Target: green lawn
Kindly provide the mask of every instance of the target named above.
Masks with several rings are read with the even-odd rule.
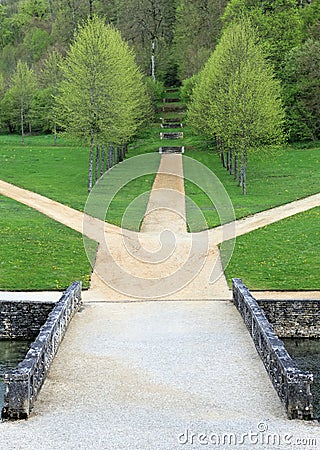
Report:
[[[83,247],[82,235],[54,221],[26,206],[0,195],[0,290],[62,290],[75,280],[82,280],[84,288],[88,288],[91,272],[91,268]],[[95,243],[91,241],[91,246],[96,247]]]
[[[243,282],[252,290],[320,290],[320,280],[319,276],[320,258],[319,246],[320,242],[320,206],[308,211],[270,225],[237,238],[235,250],[225,273],[230,287],[232,278],[242,278]]]
[[[18,186],[38,193],[65,204],[79,210],[83,210],[88,193],[87,186],[88,149],[84,147],[62,138],[58,138],[58,144],[55,148],[52,144],[52,136],[36,136],[26,137],[26,146],[21,145],[21,138],[18,136],[0,136],[0,178],[5,181],[12,183]]]
[[[211,169],[222,182],[232,201],[235,212],[236,218],[240,218],[314,194],[320,191],[319,175],[320,147],[310,148],[302,148],[289,146],[262,156],[255,154],[249,156],[248,175],[248,194],[244,196],[233,177],[226,172],[216,154],[207,150],[199,151],[194,150],[185,152],[187,156],[195,159]],[[186,180],[185,185],[186,195],[195,202],[203,212],[209,229],[219,224],[219,219],[215,209],[203,190]],[[191,231],[199,231],[199,227],[193,220],[192,208],[187,211],[188,221]],[[187,179],[193,174],[189,172],[189,168],[185,166],[185,175]],[[204,180],[199,169],[197,176],[199,180]]]

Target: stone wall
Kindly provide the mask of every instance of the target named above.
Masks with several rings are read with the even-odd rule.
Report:
[[[268,320],[265,314],[244,284],[241,279],[233,279],[233,301],[242,317],[252,337],[253,341],[274,386],[287,411],[288,418],[293,419],[310,419],[313,417],[312,396],[310,391],[313,378],[311,373],[300,371],[286,350],[283,343],[275,333],[273,327]]]
[[[273,326],[275,331],[279,337],[283,337],[289,338],[293,337],[298,338],[320,338],[320,300],[257,300],[258,304],[264,311],[266,316]]]
[[[41,327],[47,319],[48,315],[54,307],[54,303],[25,301],[0,301],[0,340],[13,339],[30,340],[35,338],[38,334]]]
[[[54,357],[65,334],[69,323],[76,311],[77,312],[82,304],[81,295],[81,282],[75,282],[66,290],[60,299],[55,305],[41,329],[36,339],[31,345],[29,350],[24,360],[20,362],[17,368],[9,372],[4,375],[4,382],[6,385],[6,390],[4,398],[4,406],[2,410],[2,419],[26,419],[29,415],[40,391]]]

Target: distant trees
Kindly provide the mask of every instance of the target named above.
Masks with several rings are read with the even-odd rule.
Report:
[[[290,132],[290,138],[295,141],[306,140],[316,140],[320,138],[320,83],[319,79],[320,69],[320,41],[309,39],[302,45],[291,50],[286,58],[286,62],[283,73],[286,79],[286,83],[283,90],[285,102],[287,106],[287,114],[288,128]]]
[[[95,16],[79,28],[62,65],[63,80],[60,84],[57,100],[60,108],[60,124],[71,134],[84,139],[90,146],[89,170],[88,175],[88,186],[89,192],[100,173],[101,167],[104,163],[104,145],[125,145],[143,122],[149,111],[149,101],[141,74],[135,63],[133,53],[122,39],[120,33],[111,26],[107,26],[102,19]],[[94,155],[96,148],[96,169],[93,171]]]
[[[57,118],[59,110],[58,109],[57,99],[59,87],[62,80],[62,70],[61,68],[63,61],[62,55],[58,51],[54,50],[48,56],[44,64],[44,66],[40,74],[40,78],[44,93],[45,104],[43,106],[44,113],[42,119],[43,122],[48,123],[48,128],[53,132],[54,138],[54,145],[56,145],[57,139]]]
[[[176,6],[177,0],[127,0],[119,3],[117,27],[119,27],[125,39],[134,46],[138,61],[140,65],[148,75],[151,75],[154,80],[161,74],[163,80],[170,64],[171,45],[173,39],[175,20]]]
[[[266,0],[262,2],[259,0],[232,0],[227,6],[223,18],[225,26],[237,21],[244,17],[248,17],[256,28],[262,46],[265,53],[278,75],[281,76],[281,73],[286,55],[292,48],[300,44],[302,36],[302,23],[300,11],[297,0]]]
[[[258,0],[231,0],[226,9],[223,19],[226,25],[236,21],[245,15],[250,18],[252,22],[256,27],[263,48],[268,59],[274,68],[276,77],[281,81],[283,89],[283,98],[287,116],[285,128],[290,140],[297,140],[320,139],[319,124],[319,84],[314,75],[318,69],[318,58],[320,22],[320,0],[305,1],[287,0],[267,0],[262,2]]]
[[[189,106],[188,113],[188,120],[194,129],[211,137],[215,137],[220,144],[220,152],[224,163],[235,176],[242,188],[242,193],[246,194],[246,178],[248,153],[254,149],[273,143],[281,142],[283,135],[282,131],[284,116],[280,95],[280,83],[275,80],[272,69],[265,59],[261,46],[257,44],[257,36],[255,31],[248,20],[244,19],[226,28],[218,45],[197,80],[193,93],[193,100]],[[227,151],[228,160],[226,164],[223,145]]]
[[[22,144],[24,144],[25,132],[25,126],[26,118],[31,109],[32,100],[36,90],[37,84],[37,80],[34,71],[29,68],[27,64],[20,61],[18,61],[17,67],[11,81],[10,87],[6,93],[3,101],[3,105],[6,105],[13,121],[18,122],[20,121],[20,125]],[[29,127],[31,123],[29,119]]]
[[[173,55],[178,65],[178,74],[181,80],[188,78],[197,73],[201,70],[208,59],[219,39],[222,27],[222,17],[228,0],[180,0],[177,6],[177,10],[175,27]]]
[[[34,71],[39,83],[30,105],[25,112],[24,126],[32,125],[32,129],[39,132],[49,132],[56,129],[55,120],[55,81],[48,74],[55,75],[51,69],[45,73],[48,57],[55,52],[64,58],[74,38],[74,33],[87,19],[98,15],[121,32],[122,36],[135,53],[137,62],[145,73],[168,85],[184,83],[183,93],[185,100],[189,97],[198,75],[219,41],[223,30],[247,16],[255,28],[265,55],[274,69],[275,77],[281,81],[287,115],[286,132],[291,140],[320,139],[320,132],[317,124],[319,115],[318,108],[319,99],[318,86],[315,75],[320,37],[320,0],[263,0],[132,0],[1,0],[0,5],[0,73],[3,79],[3,88],[0,94],[0,114],[2,131],[20,132],[21,120],[17,120],[16,109],[11,91],[11,81],[19,60]]]

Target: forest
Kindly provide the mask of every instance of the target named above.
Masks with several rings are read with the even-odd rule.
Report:
[[[21,126],[28,133],[50,133],[62,124],[55,121],[56,96],[55,91],[63,78],[70,75],[72,68],[64,59],[70,57],[70,47],[76,43],[76,35],[89,19],[99,18],[124,40],[123,57],[131,61],[129,65],[137,84],[152,81],[156,85],[181,86],[188,102],[198,79],[216,48],[223,42],[227,45],[226,33],[230,33],[230,26],[245,19],[254,33],[253,40],[259,42],[259,47],[272,73],[269,78],[273,78],[278,87],[275,96],[280,96],[285,118],[276,115],[283,125],[286,138],[290,141],[319,140],[320,129],[320,0],[305,1],[298,0],[184,0],[1,0],[0,5],[0,128],[3,133],[21,132]],[[131,82],[124,80],[126,69],[118,79],[118,86]],[[137,128],[135,123],[127,137],[131,136]],[[22,101],[24,119],[22,124],[21,117]],[[136,106],[135,116],[142,109]],[[61,73],[57,68],[64,65]],[[22,100],[21,85],[24,92]],[[65,92],[69,88],[64,84]]]

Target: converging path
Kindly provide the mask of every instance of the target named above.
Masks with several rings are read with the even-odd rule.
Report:
[[[145,290],[144,279],[154,280],[154,291],[157,292],[156,280],[160,278],[160,282],[171,273],[176,272],[175,282],[180,288],[175,292],[161,292],[151,297],[165,299],[230,299],[231,293],[227,286],[222,269],[217,245],[234,235],[238,236],[320,205],[320,193],[291,203],[258,213],[250,217],[204,232],[192,234],[186,234],[184,190],[182,162],[182,155],[162,155],[159,172],[156,178],[140,233],[131,232],[88,216],[78,211],[40,195],[0,180],[0,194],[4,195],[32,207],[55,220],[79,232],[83,231],[84,216],[86,221],[85,233],[91,238],[101,243],[97,256],[90,290],[84,293],[86,301],[95,300],[104,301],[135,300],[146,297],[137,293]],[[129,289],[123,289],[125,282],[122,276],[124,272],[132,275],[128,278]],[[319,296],[316,292],[309,294],[310,298]],[[170,257],[165,252],[167,247],[171,249]],[[212,267],[216,275],[212,278]],[[178,246],[174,252],[172,246]],[[110,261],[117,264],[110,265]],[[142,250],[147,250],[147,255]]]

